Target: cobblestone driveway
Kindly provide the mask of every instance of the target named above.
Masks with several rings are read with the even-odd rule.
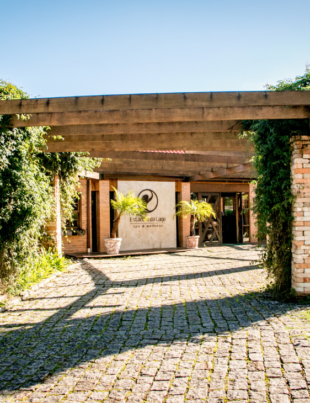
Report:
[[[0,314],[0,401],[59,402],[164,402],[168,403],[219,402],[310,402],[308,391],[310,383],[310,323],[305,320],[297,305],[276,303],[261,297],[260,290],[266,283],[264,271],[249,263],[258,256],[251,246],[229,246],[167,255],[147,256],[124,259],[90,260],[73,265],[67,273],[63,273],[10,311]]]

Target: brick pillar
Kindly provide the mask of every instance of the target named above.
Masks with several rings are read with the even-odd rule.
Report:
[[[104,244],[103,240],[110,237],[110,194],[109,196],[110,188],[110,180],[99,180],[99,198],[98,219],[98,252],[105,252]]]
[[[310,294],[310,136],[295,136],[291,138],[292,154],[291,166],[292,184],[292,193],[296,196],[293,207],[293,214],[294,218],[293,225],[292,260],[292,287],[300,295]]]
[[[256,221],[257,222],[256,216],[251,209],[250,212],[249,212],[250,238],[250,243],[252,243],[254,244],[258,242],[257,231]],[[255,197],[255,192],[256,186],[252,184],[249,184],[249,202],[250,208],[252,208],[253,204],[253,200]]]
[[[186,247],[187,243],[187,238],[190,234],[190,217],[189,215],[186,219],[182,218],[178,218],[178,223],[179,241],[180,247]],[[181,185],[181,190],[179,193],[178,197],[179,201],[186,201],[190,202],[191,198],[190,189],[190,183],[186,183],[182,182]]]
[[[54,221],[48,222],[46,226],[47,233],[51,238],[51,242],[49,242],[44,246],[55,248],[58,254],[62,254],[62,232],[61,219],[60,196],[60,181],[57,175],[54,179],[52,186],[53,186],[55,201],[55,214]]]

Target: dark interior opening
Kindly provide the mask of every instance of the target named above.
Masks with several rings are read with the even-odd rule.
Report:
[[[109,193],[109,197],[110,213],[110,236],[111,236],[113,225],[114,215],[114,211],[111,206],[111,200],[114,200],[114,191],[110,191]]]
[[[91,207],[92,227],[92,250],[93,252],[97,252],[97,202],[96,191],[92,191],[91,194]]]
[[[176,224],[176,243],[177,247],[180,247],[179,232],[179,225],[178,225],[180,218],[178,217],[175,218]],[[179,201],[179,194],[177,191],[175,194],[175,204],[177,205]]]
[[[222,229],[223,243],[237,243],[236,219],[236,194],[227,194],[223,193],[221,202],[222,224]]]

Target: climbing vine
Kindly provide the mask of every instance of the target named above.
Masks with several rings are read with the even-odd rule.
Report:
[[[309,120],[262,120],[258,121],[243,121],[243,136],[248,137],[254,145],[255,153],[253,159],[253,163],[257,172],[256,189],[256,196],[252,207],[257,216],[258,239],[262,243],[267,239],[261,255],[262,262],[272,281],[270,290],[275,297],[282,300],[290,298],[293,293],[291,287],[292,231],[292,206],[294,198],[291,189],[292,182],[290,165],[291,159],[290,139],[292,135],[300,134],[309,135]],[[266,85],[267,90],[275,91],[310,90],[310,70],[307,66],[305,74],[293,80],[283,80],[278,82],[276,86]]]
[[[71,218],[74,198],[79,196],[78,189],[79,184],[78,173],[86,171],[92,171],[94,167],[99,165],[101,160],[88,158],[86,153],[47,153],[41,152],[46,146],[46,137],[49,127],[36,127],[14,128],[10,125],[11,116],[6,115],[0,116],[0,280],[14,278],[21,268],[25,269],[32,257],[39,254],[44,234],[44,227],[47,222],[53,219],[55,200],[51,184],[56,174],[60,177],[61,205],[63,221]],[[29,98],[27,94],[12,84],[0,80],[0,100],[17,99]],[[28,115],[19,115],[19,119],[28,120]]]

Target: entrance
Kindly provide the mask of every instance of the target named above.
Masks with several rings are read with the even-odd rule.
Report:
[[[198,199],[205,201],[211,204],[216,215],[216,218],[211,217],[203,222],[198,224],[197,229],[200,236],[200,246],[215,245],[234,243],[242,243],[250,241],[249,226],[249,193],[198,193]]]
[[[223,194],[221,200],[222,225],[223,243],[237,243],[236,210],[236,194]]]
[[[222,226],[221,203],[221,193],[198,193],[198,199],[206,202],[211,204],[215,213],[215,217],[212,216],[207,220],[199,224],[200,246],[211,244],[222,244]]]

